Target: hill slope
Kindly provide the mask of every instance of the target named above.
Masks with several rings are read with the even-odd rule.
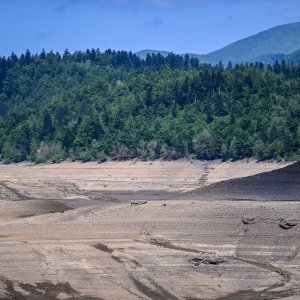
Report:
[[[261,200],[278,201],[300,201],[300,162],[278,169],[252,176],[244,177],[218,182],[211,185],[188,192],[180,196],[180,198],[189,199],[197,199],[240,200],[253,200],[257,201]]]
[[[214,63],[221,61],[226,64],[228,61],[237,62],[243,62],[250,61],[256,57],[271,53],[276,53],[289,54],[300,48],[300,22],[297,22],[278,26],[233,43],[219,50],[212,52],[205,56],[205,60]]]
[[[230,44],[223,48],[212,52],[206,55],[202,55],[192,54],[191,56],[198,58],[200,62],[207,63],[216,64],[221,60],[223,64],[227,64],[230,61],[234,63],[262,61],[264,63],[273,63],[277,60],[285,59],[287,54],[288,55],[297,50],[300,49],[300,22],[292,23],[278,26],[261,32],[254,35]],[[164,56],[168,55],[170,52],[155,50],[144,50],[137,53],[141,58],[145,58],[147,53],[160,53]],[[293,56],[288,60],[294,61],[297,58]]]
[[[146,50],[142,50],[135,53],[137,55],[142,59],[145,59],[148,53],[149,54],[156,54],[160,53],[161,55],[165,57],[170,53],[172,53],[167,51],[154,50],[148,49],[144,49]]]
[[[256,66],[238,66],[224,69],[219,66],[200,65],[173,54],[167,58],[157,55],[150,56],[146,62],[131,53],[108,50],[104,53],[94,50],[94,55],[89,51],[66,54],[62,57],[58,54],[43,52],[39,55],[31,55],[29,51],[19,57],[0,58],[0,160],[7,162],[17,162],[27,160],[42,162],[48,159],[55,161],[66,158],[76,159],[84,161],[109,158],[122,159],[139,157],[143,159],[175,159],[188,156],[203,159],[237,159],[254,156],[260,159],[300,156],[300,65],[285,65],[277,64],[267,69]]]
[[[291,62],[298,63],[300,63],[300,49],[296,51],[287,56],[287,60]]]

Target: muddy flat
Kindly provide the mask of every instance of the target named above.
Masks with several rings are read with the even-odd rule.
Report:
[[[300,183],[300,164],[282,163],[257,163],[253,161],[230,162],[224,163],[219,161],[207,162],[192,161],[160,162],[129,161],[125,162],[89,163],[67,163],[48,165],[0,165],[0,299],[300,299]]]

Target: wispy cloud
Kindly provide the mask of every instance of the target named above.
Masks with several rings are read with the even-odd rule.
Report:
[[[144,23],[144,25],[155,28],[161,27],[159,26],[163,25],[164,21],[162,17],[163,16],[156,16],[156,17],[149,21]]]
[[[56,12],[62,12],[66,10],[66,9],[70,6],[62,3],[57,5],[52,9]]]
[[[47,0],[48,4],[52,6],[53,10],[57,12],[62,12],[68,9],[73,6],[79,5],[83,5],[88,6],[92,5],[100,7],[104,7],[124,9],[152,9],[160,11],[186,8],[191,7],[195,7],[213,5],[220,5],[225,6],[238,4],[245,3],[258,2],[261,0]],[[264,0],[271,3],[282,1],[283,0]],[[300,1],[298,0],[285,0],[288,2]]]
[[[51,36],[49,33],[45,32],[38,32],[40,33],[35,34],[35,38],[38,40],[42,40],[50,38]]]
[[[89,2],[91,1],[87,0],[89,1],[72,0],[74,1],[68,0],[47,0],[48,5],[56,12],[59,13],[63,12],[69,8],[73,6],[81,3],[82,4],[86,3],[90,4]]]
[[[125,8],[132,9],[140,9],[142,8],[160,10],[165,10],[174,9],[178,7],[182,7],[187,6],[192,4],[197,5],[202,4],[210,1],[206,0],[147,0],[47,0],[49,5],[51,5],[54,11],[58,12],[62,12],[68,9],[73,6],[80,5],[93,5],[103,7],[119,8],[121,9]],[[211,1],[217,1],[213,0]]]
[[[156,7],[162,9],[168,9],[173,8],[177,1],[173,0],[153,0],[152,2],[152,6],[153,4],[155,8]]]

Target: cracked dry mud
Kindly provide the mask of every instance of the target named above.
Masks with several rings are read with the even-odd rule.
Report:
[[[130,161],[126,162],[90,163],[86,164],[68,163],[53,165],[32,166],[27,164],[11,165],[0,165],[0,299],[220,299],[300,299],[300,164],[258,163],[248,161],[222,163],[218,161],[211,162],[187,161],[168,162],[156,161],[152,162]],[[281,220],[292,220],[294,225],[285,230],[280,227]],[[130,201],[148,202],[142,205],[131,206]]]

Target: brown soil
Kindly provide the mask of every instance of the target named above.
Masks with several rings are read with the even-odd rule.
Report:
[[[288,299],[300,299],[300,169],[299,164],[258,163],[247,161],[230,163],[189,161],[167,162],[156,161],[150,162],[129,161],[100,164],[92,163],[87,164],[69,163],[54,165],[33,166],[24,164],[4,166],[0,164],[0,299]],[[282,219],[291,219],[298,224],[284,231],[279,225]],[[130,206],[130,200],[147,200],[145,205]],[[210,263],[191,264],[193,260],[204,258]],[[222,263],[213,263],[222,257]]]
[[[295,163],[295,164],[273,171],[255,175],[253,176],[234,179],[218,182],[205,187],[202,187],[186,193],[180,196],[181,199],[187,198],[188,199],[195,198],[223,200],[236,200],[281,201],[298,201],[300,198],[300,163]]]

